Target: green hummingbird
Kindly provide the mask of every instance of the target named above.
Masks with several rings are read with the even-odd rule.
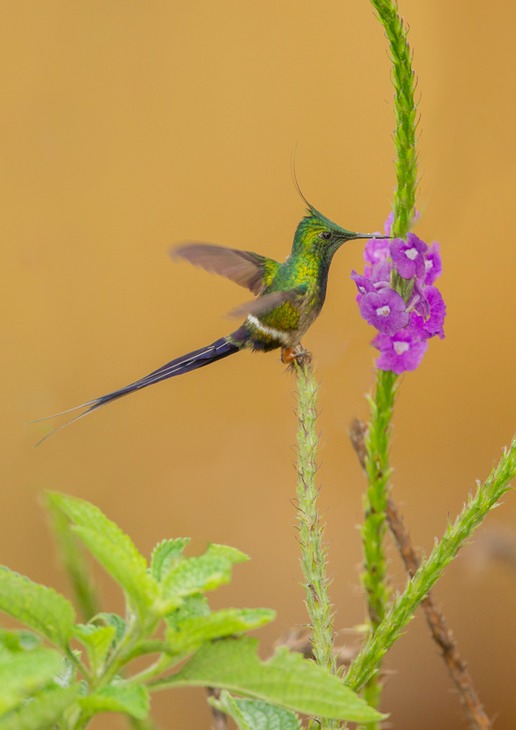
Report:
[[[174,359],[140,379],[124,387],[57,414],[62,415],[81,409],[85,410],[45,436],[39,443],[66,426],[108,403],[128,394],[164,380],[198,369],[245,349],[265,352],[281,348],[283,363],[290,363],[306,355],[300,341],[319,314],[325,300],[329,269],[334,255],[343,244],[354,239],[389,238],[385,236],[352,232],[335,224],[306,201],[308,207],[295,232],[291,253],[283,263],[256,253],[204,243],[185,243],[171,250],[172,256],[185,260],[210,272],[221,275],[250,290],[256,298],[236,308],[230,314],[245,317],[244,322],[233,332],[204,347]]]

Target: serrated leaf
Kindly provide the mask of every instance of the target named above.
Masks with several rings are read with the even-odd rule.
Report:
[[[0,609],[35,630],[60,647],[66,647],[72,630],[75,616],[72,604],[63,596],[52,589],[36,583],[4,566],[0,566]]]
[[[61,717],[64,711],[75,702],[80,690],[79,685],[73,687],[52,689],[41,692],[16,710],[9,713],[0,718],[0,730],[40,730],[52,727]]]
[[[233,547],[215,543],[210,543],[204,554],[205,555],[220,557],[224,558],[233,564],[249,561],[249,556],[237,549]]]
[[[206,596],[199,594],[195,594],[185,598],[177,609],[165,616],[165,620],[167,625],[173,628],[178,627],[184,621],[189,618],[193,618],[207,616],[211,613]]]
[[[76,681],[77,675],[77,668],[73,661],[67,656],[63,658],[63,662],[61,670],[54,678],[54,682],[61,687],[70,687]],[[80,658],[80,652],[75,650],[74,655]]]
[[[234,698],[227,692],[223,691],[218,701],[212,703],[234,719],[238,726],[239,730],[301,730],[301,723],[299,717],[289,710],[258,700],[253,700]]]
[[[168,601],[181,599],[199,593],[205,593],[231,581],[232,567],[230,562],[224,558],[203,555],[182,560],[168,572],[162,582],[164,600]]]
[[[301,654],[290,652],[282,646],[271,659],[262,663],[257,654],[257,640],[248,637],[237,639],[224,639],[203,645],[178,673],[154,683],[154,687],[199,685],[222,688],[279,705],[301,713],[332,719],[348,720],[361,723],[378,721],[384,717],[342,683],[339,678],[310,660],[304,659]]]
[[[55,651],[45,648],[41,648],[31,651],[12,654],[7,653],[0,655],[0,716],[17,706],[25,699],[48,685],[61,670],[63,663],[62,657]]]
[[[88,620],[99,611],[100,603],[89,572],[84,549],[77,538],[70,529],[70,520],[58,505],[51,495],[46,495],[46,506],[50,516],[52,530],[59,548],[59,555],[68,575],[81,613],[84,620]]]
[[[0,646],[11,652],[18,652],[31,651],[41,645],[41,640],[38,635],[26,630],[8,630],[0,629]]]
[[[248,560],[248,556],[236,549],[225,545],[210,544],[204,554],[197,557],[185,558],[170,567],[162,580],[162,595],[166,605],[166,601],[177,601],[198,593],[205,593],[231,581],[232,568],[234,564]]]
[[[170,646],[171,653],[185,655],[192,652],[205,642],[249,631],[259,627],[275,619],[275,612],[270,609],[223,609],[204,616],[190,617],[174,626],[168,626],[165,636]]]
[[[80,703],[83,708],[88,715],[92,715],[101,712],[120,712],[125,713],[137,719],[143,719],[147,717],[149,710],[149,697],[147,689],[140,685],[114,685],[113,684],[102,688],[91,694],[81,698]]]
[[[120,585],[126,594],[133,602],[136,609],[144,616],[148,613],[158,594],[158,587],[156,582],[148,572],[146,559],[141,555],[128,535],[123,532],[117,525],[106,517],[99,508],[83,500],[51,492],[48,498],[51,503],[67,515],[75,524],[75,531],[104,568]]]
[[[176,538],[174,539],[166,539],[159,543],[154,549],[151,556],[151,573],[156,580],[161,581],[163,577],[169,569],[177,560],[181,558],[185,547],[189,542],[191,538]]]
[[[95,618],[96,621],[101,621],[107,626],[112,626],[115,630],[115,643],[121,640],[125,633],[126,629],[126,622],[124,618],[115,613],[103,612],[97,614]]]
[[[81,642],[85,646],[92,671],[96,677],[99,671],[103,666],[114,642],[116,634],[116,628],[113,626],[99,626],[92,624],[81,624],[75,626],[74,634]]]
[[[208,697],[208,702],[212,707],[216,708],[219,712],[223,712],[233,718],[239,730],[254,730],[240,710],[236,702],[227,691],[222,691],[218,700],[213,697]]]
[[[109,535],[104,535],[95,530],[81,526],[74,526],[74,530],[104,568],[119,584],[137,612],[142,619],[150,615],[154,603],[158,595],[158,585],[146,570],[141,570],[142,564],[137,566],[120,547],[114,544]]]

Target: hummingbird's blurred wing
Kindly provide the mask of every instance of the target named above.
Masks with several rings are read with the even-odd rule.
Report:
[[[258,298],[244,303],[229,312],[229,316],[234,317],[239,317],[243,315],[250,315],[259,316],[268,313],[276,307],[288,301],[293,302],[299,301],[303,297],[306,292],[306,287],[300,286],[290,290],[271,292],[258,297]]]
[[[250,289],[254,294],[258,294],[266,288],[272,279],[280,264],[274,260],[252,252],[223,247],[205,243],[188,242],[172,249],[170,255],[184,259],[195,265],[213,273],[221,275],[244,287]]]

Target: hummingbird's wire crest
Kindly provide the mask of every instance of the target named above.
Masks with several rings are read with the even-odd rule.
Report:
[[[291,160],[291,169],[294,185],[299,195],[306,205],[308,214],[313,217],[319,219],[319,221],[331,229],[342,234],[346,237],[350,239],[356,238],[360,239],[380,238],[388,238],[388,236],[376,234],[363,234],[355,233],[338,225],[314,207],[306,197],[302,190],[297,176],[295,155],[297,151],[297,146],[293,152]]]

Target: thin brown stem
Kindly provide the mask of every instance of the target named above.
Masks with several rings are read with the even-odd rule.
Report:
[[[485,712],[478,696],[471,676],[464,661],[459,652],[457,644],[442,612],[437,607],[431,593],[421,602],[433,638],[439,646],[452,680],[457,688],[460,700],[466,712],[472,730],[492,730],[492,724]],[[411,542],[409,534],[405,526],[394,501],[389,496],[386,511],[387,521],[409,576],[413,577],[420,565],[420,561]],[[362,467],[365,468],[365,436],[367,427],[365,423],[356,419],[352,423],[350,431],[350,438]]]
[[[223,712],[214,706],[210,704],[211,713],[212,721],[212,730],[228,730],[228,716]],[[213,697],[218,700],[220,696],[220,689],[208,687],[206,689],[208,697]]]
[[[492,724],[485,712],[476,691],[472,677],[467,668],[466,663],[459,653],[457,643],[451,631],[441,610],[437,608],[433,596],[430,592],[422,602],[423,610],[433,638],[438,645],[451,677],[458,690],[459,698],[466,712],[471,728],[475,730],[491,730]],[[408,574],[413,577],[419,566],[420,561],[411,543],[410,538],[396,505],[390,497],[387,504],[387,520]]]

